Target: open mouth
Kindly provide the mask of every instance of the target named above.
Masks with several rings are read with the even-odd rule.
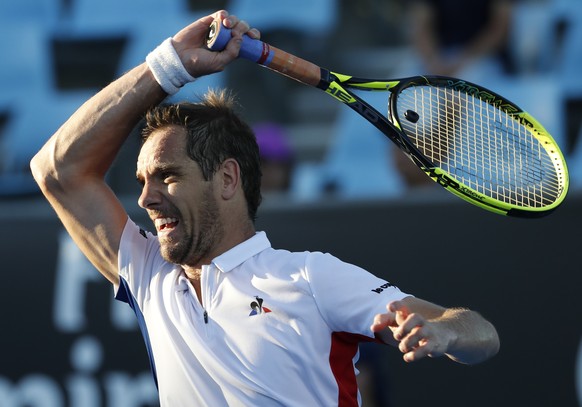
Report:
[[[178,222],[178,220],[174,218],[156,218],[154,222],[157,230],[160,232],[164,231],[168,231],[172,229],[177,226]]]

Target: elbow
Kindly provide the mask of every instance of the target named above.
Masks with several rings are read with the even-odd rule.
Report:
[[[33,178],[38,185],[42,192],[46,195],[52,190],[58,189],[58,177],[56,176],[57,172],[55,166],[51,164],[51,161],[44,149],[36,154],[31,160],[29,165]]]
[[[475,359],[467,361],[467,364],[474,365],[482,363],[494,357],[499,352],[500,348],[500,342],[498,337],[494,338],[487,345],[483,346],[482,351],[477,355]]]
[[[492,326],[493,333],[493,337],[490,341],[490,351],[488,355],[487,354],[487,359],[488,359],[494,356],[498,353],[499,353],[500,347],[501,345],[499,336],[496,329]]]
[[[39,152],[31,159],[30,163],[30,167],[31,173],[36,183],[42,188],[45,184],[48,177],[48,173],[45,168],[41,163],[43,161],[41,157],[41,153]]]
[[[486,338],[486,345],[483,347],[486,349],[485,356],[483,360],[486,360],[493,357],[499,352],[500,348],[500,339],[497,331],[494,325],[490,322],[486,321],[487,326],[486,333],[487,331]]]
[[[473,334],[461,341],[460,346],[456,348],[454,352],[448,353],[449,358],[457,362],[468,365],[475,365],[486,361],[494,357],[500,351],[500,339],[496,328],[488,321],[481,319],[481,323],[478,324],[478,329],[473,330]]]
[[[496,329],[492,324],[488,323],[489,326],[486,334],[478,347],[479,350],[473,353],[473,357],[467,358],[466,363],[472,365],[478,364],[486,361],[494,357],[499,352],[500,348],[500,339]]]

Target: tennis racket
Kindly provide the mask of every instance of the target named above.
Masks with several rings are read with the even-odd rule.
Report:
[[[479,207],[499,214],[520,217],[540,217],[549,213],[561,204],[567,193],[569,180],[566,162],[556,142],[536,119],[502,96],[476,84],[455,78],[438,76],[420,76],[389,80],[370,80],[333,72],[261,41],[244,36],[239,56],[303,83],[320,89],[351,108],[371,123],[398,146],[411,160],[431,178],[453,194]],[[231,38],[231,31],[216,19],[209,28],[207,45],[210,50],[221,51]],[[388,116],[380,113],[351,90],[389,91]]]

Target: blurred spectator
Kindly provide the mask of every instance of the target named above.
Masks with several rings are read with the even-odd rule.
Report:
[[[227,0],[226,9],[232,14],[239,16],[261,31],[261,39],[274,46],[303,58],[325,65],[325,57],[329,51],[328,40],[338,21],[339,9],[338,0]],[[267,120],[273,120],[279,123],[288,123],[293,121],[294,108],[291,94],[302,85],[297,82],[284,78],[249,61],[235,61],[232,68],[225,71],[227,86],[237,90],[237,98],[245,109],[242,113],[249,122],[256,123]]]
[[[512,19],[513,0],[413,0],[410,11],[411,21],[411,43],[419,59],[411,74],[431,74],[458,77],[483,84],[490,75],[500,75],[511,70],[511,62],[507,56],[507,42]]]
[[[481,84],[487,87],[497,88],[500,80],[505,78],[509,72],[513,72],[512,62],[508,55],[508,40],[512,24],[512,15],[515,0],[412,0],[408,10],[410,21],[409,43],[412,51],[411,58],[401,66],[394,76],[403,77],[425,74],[451,76]],[[420,191],[440,191],[438,185],[420,169],[404,154],[391,144],[389,148],[392,161],[402,180],[401,194],[416,193]]]
[[[411,160],[408,156],[395,146],[389,145],[390,152],[393,156],[394,165],[402,179],[403,185],[403,193],[417,191],[421,188],[432,188],[436,189],[439,188],[437,183],[434,181]]]
[[[286,133],[284,128],[280,125],[273,123],[262,123],[254,126],[254,130],[259,148],[262,164],[262,174],[261,189],[263,193],[280,192],[285,192],[289,189],[291,173],[294,166],[294,154]]]

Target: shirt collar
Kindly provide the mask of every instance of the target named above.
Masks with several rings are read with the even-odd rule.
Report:
[[[267,237],[265,232],[259,231],[254,236],[232,248],[214,259],[213,262],[217,268],[223,272],[229,272],[250,258],[264,250],[271,247],[271,244]]]

